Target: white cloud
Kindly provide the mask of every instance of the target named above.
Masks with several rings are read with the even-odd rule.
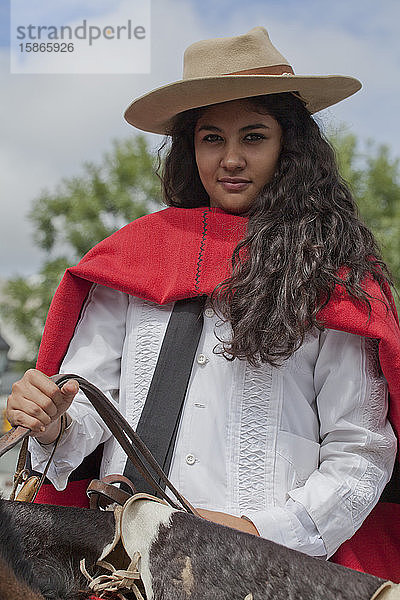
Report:
[[[153,3],[152,44],[152,72],[148,75],[9,75],[8,51],[0,50],[0,68],[2,95],[1,125],[2,134],[0,173],[3,214],[0,224],[0,233],[3,251],[0,255],[0,276],[5,277],[18,272],[22,274],[35,272],[42,259],[41,254],[32,247],[32,231],[26,217],[33,199],[45,188],[53,189],[62,178],[78,174],[84,161],[98,161],[109,148],[112,139],[136,134],[135,130],[123,121],[123,112],[132,99],[159,85],[181,77],[180,58],[186,45],[207,35],[196,20],[195,11],[184,1],[157,1]],[[154,146],[161,139],[157,136],[148,136]],[[184,33],[181,37],[176,31],[178,22]]]

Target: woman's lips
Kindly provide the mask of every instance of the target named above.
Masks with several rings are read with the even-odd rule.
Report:
[[[219,182],[225,191],[238,192],[239,192],[245,189],[249,186],[251,182],[250,181],[246,182],[235,182],[219,181]]]

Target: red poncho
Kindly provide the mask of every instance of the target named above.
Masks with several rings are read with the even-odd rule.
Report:
[[[233,250],[246,231],[247,218],[228,214],[217,208],[201,208],[191,209],[169,208],[134,221],[93,248],[77,265],[67,270],[53,299],[48,315],[37,362],[37,368],[49,375],[57,373],[74,331],[82,306],[93,283],[101,284],[135,296],[161,304],[212,292],[215,287],[229,275]],[[320,320],[329,328],[378,339],[380,364],[389,386],[390,400],[389,418],[398,438],[400,427],[400,331],[397,316],[389,289],[385,290],[384,299],[377,283],[371,280],[366,283],[366,291],[373,296],[371,317],[365,306],[349,298],[341,286],[337,286],[328,305],[319,314]],[[337,562],[396,582],[400,582],[400,505],[380,502],[351,540],[341,546],[334,558]],[[51,485],[44,486],[38,498],[39,502],[86,506],[88,502],[83,494],[88,480],[71,482],[65,491],[57,493]],[[392,310],[388,310],[382,299],[391,303]]]

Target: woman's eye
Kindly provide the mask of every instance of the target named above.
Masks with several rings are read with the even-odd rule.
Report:
[[[216,134],[208,134],[203,138],[203,142],[204,141],[208,142],[206,141],[212,142],[216,141],[221,138],[220,137],[220,136]]]
[[[265,136],[261,134],[257,133],[250,133],[244,138],[247,139],[250,141],[258,141],[262,139],[265,139]]]

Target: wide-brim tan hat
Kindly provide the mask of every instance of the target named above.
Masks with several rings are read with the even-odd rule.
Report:
[[[273,45],[265,28],[256,26],[246,34],[234,37],[209,39],[194,43],[187,48],[184,55],[184,67],[182,80],[158,88],[134,100],[124,114],[126,121],[140,130],[162,134],[168,133],[172,118],[177,114],[190,109],[252,96],[285,92],[295,92],[300,95],[311,114],[333,105],[357,92],[361,87],[361,83],[353,77],[336,75],[321,75],[317,76],[295,75],[292,67],[284,57]]]

